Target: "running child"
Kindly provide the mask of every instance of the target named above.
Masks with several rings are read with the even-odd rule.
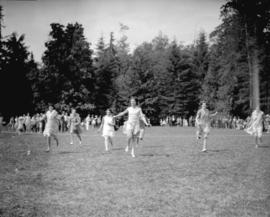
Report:
[[[245,131],[249,134],[254,136],[255,140],[255,146],[257,149],[259,145],[262,145],[262,141],[263,123],[263,118],[264,114],[263,111],[261,111],[259,106],[257,106],[255,110],[252,113],[250,121],[248,125],[248,127]]]
[[[79,144],[81,145],[82,144],[81,131],[81,126],[80,128],[81,120],[80,115],[77,113],[75,108],[72,108],[71,115],[70,113],[69,120],[70,136],[70,143],[72,146],[73,142],[73,135],[75,134],[79,140]]]
[[[141,118],[148,127],[148,124],[143,115],[142,111],[140,107],[136,105],[136,101],[135,98],[132,97],[130,100],[130,104],[131,106],[129,107],[124,111],[113,117],[115,117],[115,118],[123,116],[123,115],[128,114],[128,119],[126,123],[126,126],[125,130],[127,137],[127,145],[125,149],[126,152],[128,152],[131,147],[131,156],[134,157],[135,157],[135,147],[140,130],[140,126],[139,122]]]
[[[113,145],[113,141],[112,139],[114,136],[115,132],[114,128],[115,124],[115,121],[113,117],[112,113],[110,109],[107,109],[106,112],[106,114],[102,119],[100,127],[98,131],[100,132],[102,129],[102,135],[104,138],[105,150],[106,152],[109,151],[109,144],[112,148]]]
[[[47,144],[48,148],[47,148],[46,152],[49,152],[51,147],[51,139],[52,137],[55,141],[57,146],[59,145],[59,142],[57,136],[58,128],[58,124],[59,122],[57,118],[57,112],[58,111],[54,110],[53,106],[49,106],[49,110],[46,113],[44,118],[46,118],[45,130],[44,130],[43,134],[46,138],[47,136]]]

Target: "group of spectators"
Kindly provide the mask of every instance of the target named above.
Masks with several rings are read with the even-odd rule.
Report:
[[[246,128],[250,120],[250,116],[249,116],[245,119],[239,118],[241,117],[223,116],[218,116],[220,117],[216,117],[211,120],[211,127],[215,128],[219,128],[232,129],[242,130]],[[184,117],[171,115],[173,116],[169,116],[160,119],[160,126],[164,127],[165,126],[169,126],[190,127],[194,127],[195,125],[195,116]],[[263,124],[264,126],[264,131],[270,133],[270,114],[268,114],[264,116],[264,120]]]
[[[38,132],[42,133],[44,131],[46,119],[43,113],[38,113],[31,116],[28,114],[20,116],[15,117],[11,117],[7,126],[9,130],[15,130],[21,128],[26,132]],[[211,120],[211,127],[216,128],[222,128],[242,130],[246,128],[250,120],[250,115],[246,119],[242,119],[238,117],[230,117],[222,116],[216,117]],[[160,119],[159,123],[162,127],[167,126],[190,127],[195,127],[195,116],[184,117],[172,115]],[[101,125],[102,117],[97,115],[89,114],[83,120],[82,118],[81,126],[85,128],[85,130],[89,130],[91,128],[97,128]],[[67,112],[63,112],[58,114],[59,126],[59,132],[67,132],[69,124],[69,115]],[[265,114],[263,124],[265,132],[270,133],[270,114]],[[148,121],[150,122],[151,117]]]
[[[22,116],[11,117],[8,123],[7,124],[7,128],[10,130],[15,131],[19,129],[24,132],[37,132],[41,133],[44,131],[46,120],[45,115],[41,113],[38,113],[31,116],[29,115],[31,114],[20,115]],[[89,127],[96,128],[100,127],[101,121],[101,116],[95,115],[87,115],[87,117],[81,122],[81,126],[86,128],[84,129],[89,130]],[[58,127],[59,125],[59,132],[67,132],[69,128],[69,122],[70,120],[69,115],[67,112],[63,112],[59,114],[58,113],[58,118],[57,118],[59,122]]]

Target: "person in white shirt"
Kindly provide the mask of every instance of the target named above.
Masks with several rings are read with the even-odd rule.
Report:
[[[254,136],[255,138],[255,147],[257,148],[259,147],[257,146],[262,144],[262,140],[263,124],[263,118],[264,114],[263,111],[260,110],[260,106],[257,106],[255,110],[252,113],[250,121],[248,125],[248,127],[245,131],[249,134]]]
[[[210,125],[211,117],[216,115],[217,113],[216,111],[214,114],[210,114],[209,110],[206,107],[206,103],[204,102],[203,101],[201,109],[198,110],[197,114],[195,119],[197,128],[197,140],[199,140],[203,135],[203,147],[202,152],[206,152],[207,150],[206,145],[207,147],[207,139],[210,132]]]
[[[127,146],[125,149],[126,152],[128,152],[131,146],[131,156],[134,157],[135,157],[135,146],[137,142],[137,137],[139,136],[140,130],[140,118],[148,127],[148,124],[144,116],[140,107],[136,105],[136,101],[134,97],[133,96],[130,100],[130,102],[131,106],[129,107],[124,111],[113,117],[115,118],[128,114],[128,119],[126,123],[126,127],[125,131],[127,136],[128,141],[127,142]]]
[[[112,113],[113,112],[109,109],[106,110],[106,114],[102,119],[102,121],[100,127],[98,131],[101,131],[102,129],[102,136],[104,137],[105,151],[109,151],[109,144],[110,144],[112,148],[113,144],[113,140],[112,139],[114,136],[115,132],[114,128],[115,124],[115,121],[113,117]]]
[[[48,152],[50,151],[51,143],[51,138],[54,138],[54,141],[55,139],[57,147],[59,144],[59,142],[57,136],[58,128],[58,124],[59,122],[57,118],[57,112],[58,111],[54,110],[53,106],[49,106],[49,110],[46,112],[45,116],[46,120],[45,129],[43,133],[44,136],[47,137],[47,143],[48,147],[46,151]]]
[[[85,120],[85,125],[87,132],[89,129],[89,127],[91,119],[89,114],[88,114]]]

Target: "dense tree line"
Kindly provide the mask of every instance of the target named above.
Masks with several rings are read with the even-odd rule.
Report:
[[[102,36],[94,47],[85,39],[83,26],[79,23],[64,25],[52,22],[48,40],[45,44],[46,49],[42,57],[42,62],[37,64],[25,44],[23,35],[19,36],[15,33],[0,40],[1,100],[1,112],[8,116],[29,112],[35,112],[44,111],[48,103],[55,104],[58,110],[68,110],[72,107],[76,107],[81,113],[101,113],[110,106],[116,113],[127,106],[129,97],[134,96],[138,98],[139,103],[148,116],[155,117],[164,117],[168,115],[194,116],[201,100],[206,100],[211,108],[226,114],[241,116],[246,116],[255,107],[259,87],[262,101],[262,108],[269,113],[270,108],[266,103],[270,96],[270,45],[269,41],[270,27],[270,11],[269,0],[228,0],[221,9],[222,22],[208,37],[203,31],[199,34],[197,39],[192,45],[184,46],[175,40],[171,41],[161,32],[150,42],[145,42],[137,46],[131,54],[126,33],[128,27],[121,24],[120,29],[122,36],[116,40],[112,32],[107,43]],[[1,12],[0,21],[4,20]]]

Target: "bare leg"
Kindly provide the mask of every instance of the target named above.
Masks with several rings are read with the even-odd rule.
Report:
[[[202,152],[206,152],[207,150],[207,137],[208,137],[206,133],[203,138],[203,145]]]
[[[132,143],[130,144],[132,144],[131,151],[131,156],[134,157],[135,157],[135,150],[136,142],[138,138],[137,136],[133,135],[132,139]]]
[[[258,136],[256,134],[255,139],[255,148],[258,148]]]
[[[70,133],[70,144],[73,145],[73,133]]]
[[[262,136],[260,136],[259,139],[259,145],[262,145],[263,141],[262,140]]]
[[[55,141],[57,146],[59,146],[59,142],[57,136],[55,135],[53,135],[53,137]]]
[[[109,138],[109,142],[111,146],[112,148],[113,146],[113,141],[111,137],[107,137]]]
[[[128,137],[127,145],[125,149],[125,150],[127,153],[131,145],[132,141],[132,135]]]
[[[76,133],[77,136],[79,140],[79,143],[82,144],[82,139],[79,133]]]
[[[109,151],[109,150],[108,146],[109,142],[108,136],[105,136],[105,151]]]
[[[49,136],[47,136],[47,146],[48,146],[46,151],[49,152],[50,151],[51,141],[51,137]]]

